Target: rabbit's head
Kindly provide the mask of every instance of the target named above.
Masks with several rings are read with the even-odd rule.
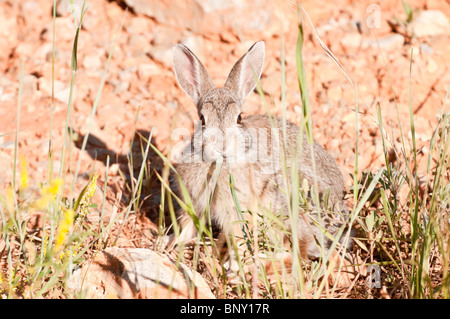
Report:
[[[220,156],[229,161],[236,161],[236,156],[242,154],[241,151],[248,148],[248,137],[245,133],[245,122],[241,116],[241,110],[245,99],[255,88],[262,71],[265,53],[265,43],[261,41],[255,43],[236,63],[230,72],[223,88],[217,88],[213,83],[206,69],[196,56],[183,44],[176,44],[173,49],[173,61],[176,77],[183,91],[191,97],[196,106],[201,124],[203,160],[210,162],[216,161]]]

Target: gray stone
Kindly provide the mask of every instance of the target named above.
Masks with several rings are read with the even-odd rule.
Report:
[[[274,18],[277,15],[282,16],[280,5],[268,0],[264,0],[247,2],[242,0],[232,0],[228,1],[218,0],[188,0],[180,1],[158,0],[124,0],[126,4],[136,12],[153,18],[165,25],[189,30],[196,33],[214,33],[219,34],[230,26],[234,25],[243,31],[251,30],[256,31],[263,31],[267,34],[273,32],[273,25],[279,26],[279,20]]]
[[[203,11],[202,9],[195,0],[174,1],[164,0],[125,0],[125,3],[137,13],[143,14],[153,18],[159,22],[168,25],[186,28],[191,30],[200,31],[200,26],[203,16]]]
[[[346,48],[357,48],[361,45],[362,41],[362,36],[358,33],[346,33],[340,42],[343,47]]]
[[[54,82],[54,93],[55,99],[56,99],[64,103],[68,103],[69,99],[70,91],[70,85],[67,85],[60,81],[56,80]],[[52,88],[51,80],[47,79],[43,77],[39,77],[38,83],[39,91],[49,96],[51,96]],[[76,93],[76,87],[75,84],[73,89],[72,96],[72,101],[75,101]]]
[[[78,269],[74,271],[69,281],[69,288],[76,292],[84,291],[87,298],[182,298],[215,298],[202,276],[181,263],[177,269],[168,257],[149,249],[141,248],[124,248],[112,247],[97,253],[93,259]]]
[[[154,30],[154,38],[151,44],[148,49],[148,53],[151,58],[156,61],[163,64],[168,68],[172,68],[172,49],[173,45],[182,39],[183,35],[178,31],[173,28],[165,26],[157,26]]]
[[[413,20],[411,24],[413,32],[417,37],[432,36],[450,33],[450,24],[449,20],[446,15],[442,12],[438,10],[426,10],[420,12],[417,17]]]
[[[35,75],[31,74],[25,74],[23,78],[23,96],[34,96],[37,90],[38,79]]]
[[[433,54],[434,51],[432,47],[425,43],[420,43],[420,52],[423,53],[429,54]]]
[[[245,1],[241,0],[230,0],[226,1],[220,0],[199,0],[201,1],[197,1],[205,13],[222,10],[228,9],[234,7],[242,8],[244,5]]]
[[[138,65],[138,75],[139,77],[144,83],[148,81],[152,76],[160,73],[160,70],[157,65],[156,65],[152,63],[143,63]]]
[[[396,34],[389,35],[385,37],[381,38],[377,40],[364,40],[362,46],[365,47],[371,47],[378,48],[378,45],[381,49],[386,50],[391,50],[400,49],[403,47],[404,41],[405,40],[403,36],[399,34],[395,33]]]
[[[170,68],[172,65],[172,46],[166,45],[167,44],[162,44],[160,45],[152,46],[149,53],[150,57],[154,60],[159,62],[163,64],[167,67]]]
[[[81,13],[81,9],[83,6],[83,0],[58,0],[56,3],[56,12],[57,16],[68,16],[72,14],[72,11],[76,11],[74,12],[80,11]]]

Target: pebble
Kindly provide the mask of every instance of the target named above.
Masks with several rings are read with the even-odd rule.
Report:
[[[37,91],[38,79],[35,75],[31,74],[25,74],[23,78],[23,96],[33,96],[36,92]]]
[[[415,36],[420,37],[430,36],[434,36],[442,34],[450,34],[450,23],[448,18],[442,11],[436,10],[424,10],[419,13],[417,17],[415,17],[411,24]]]
[[[377,40],[368,39],[364,40],[362,44],[363,48],[368,47],[376,48],[380,47],[383,50],[390,50],[388,51],[398,50],[402,48],[405,40],[403,36],[399,34],[395,33],[379,39]]]
[[[70,91],[70,85],[68,85],[61,81],[55,80],[54,83],[54,93],[55,99],[56,99],[64,103],[68,103],[69,99]],[[40,91],[49,96],[51,96],[52,88],[51,80],[41,77],[38,81],[39,92]],[[73,90],[72,97],[72,101],[74,101],[76,96],[76,85],[74,85]]]
[[[140,248],[124,248],[112,247],[97,253],[94,258],[73,273],[69,282],[69,288],[75,291],[85,291],[87,298],[101,299],[106,298],[131,298],[158,299],[177,298],[211,299],[215,298],[206,282],[200,274],[180,263],[181,268],[177,269],[167,256],[162,255],[150,249]],[[185,277],[186,275],[193,286],[190,290]]]
[[[140,64],[139,63],[137,72],[140,79],[145,83],[153,76],[159,74],[159,67],[152,63],[148,63],[146,64]]]
[[[341,45],[345,48],[349,47],[350,48],[356,48],[360,46],[362,42],[362,36],[358,33],[347,33],[340,41]]]

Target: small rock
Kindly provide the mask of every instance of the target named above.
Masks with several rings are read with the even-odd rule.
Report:
[[[25,16],[32,15],[35,17],[41,17],[43,12],[41,6],[35,1],[24,1],[22,4],[22,9],[25,15]]]
[[[450,34],[450,23],[448,19],[444,13],[438,10],[424,10],[419,13],[417,17],[413,20],[411,24],[413,32],[417,37],[432,36],[443,34]]]
[[[367,40],[363,41],[363,47],[369,47],[378,48],[378,46],[383,50],[397,50],[402,48],[404,44],[404,37],[401,35],[396,33],[391,35],[390,35],[377,40]]]
[[[202,9],[195,0],[175,1],[142,0],[125,0],[124,2],[137,13],[143,14],[155,19],[162,24],[180,27],[192,30],[199,31],[199,24],[202,20],[204,14]]]
[[[139,53],[143,53],[145,54],[149,51],[150,43],[149,39],[146,35],[140,34],[131,34],[128,43],[133,52],[138,51]],[[136,55],[136,54],[137,53],[133,54]]]
[[[150,26],[150,20],[145,17],[141,17],[137,16],[139,17],[133,17],[127,21],[127,22],[124,27],[129,34],[143,34],[147,35],[151,33]]]
[[[90,73],[94,73],[102,68],[102,61],[100,56],[98,55],[87,55],[89,56],[85,56],[83,60],[83,66],[86,71]]]
[[[168,101],[166,104],[169,108],[174,110],[178,109],[178,103],[175,99],[174,101]]]
[[[69,287],[76,291],[85,290],[87,298],[176,298],[180,299],[191,298],[211,299],[215,298],[202,276],[181,263],[178,270],[168,258],[152,250],[143,248],[125,248],[111,247],[97,254],[94,259],[75,271],[69,281]]]
[[[72,43],[76,30],[71,20],[66,17],[57,17],[55,20],[56,37],[59,41]],[[53,21],[51,21],[46,24],[44,29],[41,35],[42,39],[49,43],[52,43],[53,31]]]
[[[66,86],[63,82],[56,80],[54,82],[54,93],[55,99],[56,99],[64,103],[68,103],[69,99],[70,90],[70,86]],[[51,96],[52,91],[52,87],[51,80],[47,79],[43,77],[40,77],[38,81],[39,92],[40,91],[49,96]],[[76,86],[74,85],[72,96],[72,101],[75,101],[76,91]]]
[[[40,61],[44,61],[51,62],[52,56],[52,43],[44,43],[38,48],[34,51],[33,56],[34,58],[40,62]],[[56,47],[55,50],[55,58],[58,53],[59,55],[59,49],[58,51]]]
[[[56,5],[56,15],[59,16],[65,16],[70,14],[71,12],[72,6],[70,2],[70,0],[57,0]],[[78,5],[77,0],[74,0],[73,3],[74,6]]]
[[[131,67],[121,70],[120,69],[117,73],[119,77],[119,80],[125,82],[130,82],[133,80],[133,76],[137,69],[136,67]]]
[[[199,4],[202,8],[205,13],[207,13],[215,11],[227,9],[231,7],[237,7],[235,6],[242,8],[243,5],[241,1],[231,0],[232,1],[214,0],[204,0],[202,1],[198,1]]]
[[[98,14],[96,6],[89,2],[84,0],[58,0],[56,3],[56,16],[65,20],[66,25],[70,28],[76,28],[79,23],[79,17],[81,16],[81,12],[83,8],[89,12],[83,18],[83,29],[91,31],[95,26],[95,16]]]
[[[340,42],[343,47],[346,48],[356,48],[360,46],[362,41],[362,36],[358,33],[346,33],[344,37],[342,38]]]
[[[113,85],[114,89],[114,93],[116,94],[120,93],[127,92],[130,86],[130,83],[128,82],[124,82],[113,79],[108,82],[112,85]]]
[[[279,27],[278,18],[283,17],[283,12],[278,4],[268,0],[263,0],[246,2],[241,0],[232,0],[228,1],[216,0],[195,0],[173,1],[147,0],[123,0],[134,12],[146,15],[157,20],[160,24],[180,28],[201,34],[210,33],[220,34],[227,25],[237,24],[243,32],[251,30],[262,32],[266,35],[274,33],[274,26]]]
[[[433,54],[434,51],[432,47],[429,45],[425,43],[420,43],[420,51],[423,55],[423,53],[429,54]]]
[[[36,93],[37,89],[38,78],[34,75],[32,74],[28,74],[23,76],[23,96],[32,96]]]
[[[152,42],[148,49],[148,52],[151,58],[156,61],[162,63],[167,67],[172,68],[172,51],[173,45],[181,39],[180,32],[172,28],[165,26],[158,26],[153,30],[154,37]]]
[[[154,64],[152,63],[146,63],[144,64],[139,64],[138,69],[138,75],[141,80],[143,80],[144,83],[148,81],[149,80],[151,76],[158,74],[160,70],[161,69]]]

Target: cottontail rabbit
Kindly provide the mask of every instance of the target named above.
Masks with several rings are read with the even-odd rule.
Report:
[[[286,196],[287,181],[282,172],[283,154],[286,154],[286,167],[289,175],[294,160],[300,177],[300,182],[306,179],[309,185],[318,185],[319,193],[323,198],[325,194],[334,211],[347,212],[343,198],[345,189],[342,174],[334,160],[316,141],[312,147],[315,160],[315,169],[313,169],[311,147],[303,133],[303,142],[299,144],[300,128],[287,121],[286,139],[283,134],[283,123],[281,119],[276,119],[274,124],[267,115],[253,115],[242,117],[241,110],[245,99],[255,88],[262,71],[265,54],[265,43],[261,41],[256,43],[234,65],[223,88],[217,88],[213,83],[205,68],[195,55],[184,44],[176,44],[173,49],[173,60],[176,77],[183,91],[191,97],[195,104],[202,124],[198,126],[190,144],[185,148],[182,156],[174,165],[192,201],[196,213],[200,218],[209,207],[211,219],[226,234],[240,230],[233,226],[239,218],[230,188],[230,173],[233,177],[236,193],[241,209],[251,211],[256,207],[266,207],[275,212],[283,212],[287,214],[289,200]],[[326,251],[330,242],[321,229],[326,229],[331,235],[336,234],[340,224],[322,217],[322,227],[317,227],[305,213],[298,220],[299,246],[303,257],[316,258],[320,256],[319,241]],[[182,231],[176,242],[186,241],[195,238],[197,231],[191,218],[185,213],[180,216]],[[218,176],[216,171],[217,165],[222,165]],[[316,240],[321,235],[322,241]],[[284,140],[287,146],[284,151]]]

